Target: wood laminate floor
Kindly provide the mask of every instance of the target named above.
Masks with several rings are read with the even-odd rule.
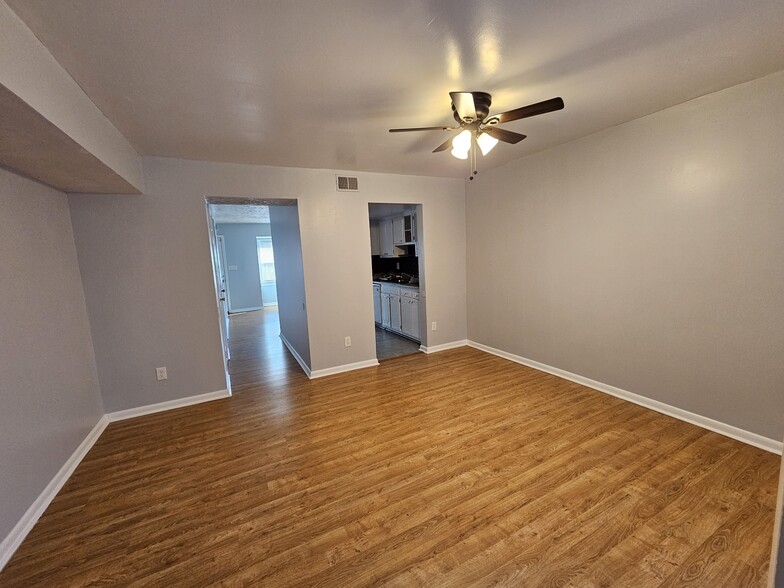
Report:
[[[242,315],[233,319],[234,397],[109,425],[0,576],[1,586],[72,586],[95,585],[152,586],[460,586],[763,586],[768,565],[779,457],[587,388],[469,348],[392,359],[380,366],[310,381],[284,349],[263,313],[258,320]]]

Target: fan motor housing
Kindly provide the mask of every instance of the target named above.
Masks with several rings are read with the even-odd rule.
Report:
[[[485,92],[469,92],[473,95],[477,117],[477,121],[471,121],[474,122],[482,122],[489,114],[490,107],[492,102],[492,98],[490,94]],[[452,103],[453,116],[458,123],[463,123],[463,122],[456,110],[454,103]]]

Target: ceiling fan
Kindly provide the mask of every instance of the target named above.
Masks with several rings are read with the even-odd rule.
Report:
[[[459,159],[467,159],[472,146],[475,142],[483,155],[487,155],[499,141],[515,144],[526,138],[526,135],[500,128],[496,125],[564,109],[564,103],[561,97],[554,98],[498,114],[488,115],[492,99],[491,94],[484,92],[450,92],[453,116],[459,126],[441,126],[414,128],[401,128],[389,129],[389,132],[444,131],[462,131],[457,135],[450,138],[433,150],[433,153],[444,151],[452,146],[451,154]]]

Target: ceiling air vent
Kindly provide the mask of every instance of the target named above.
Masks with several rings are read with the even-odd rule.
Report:
[[[337,191],[358,191],[358,179],[359,178],[355,177],[336,175],[337,183]]]

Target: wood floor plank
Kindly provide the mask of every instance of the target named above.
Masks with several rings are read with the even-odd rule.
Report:
[[[279,340],[276,312],[268,310],[232,316],[231,398],[110,424],[0,575],[1,586],[192,585],[333,586],[597,586],[764,585],[767,572],[779,460],[771,454],[570,382],[469,348],[394,358],[376,367],[310,381]]]

